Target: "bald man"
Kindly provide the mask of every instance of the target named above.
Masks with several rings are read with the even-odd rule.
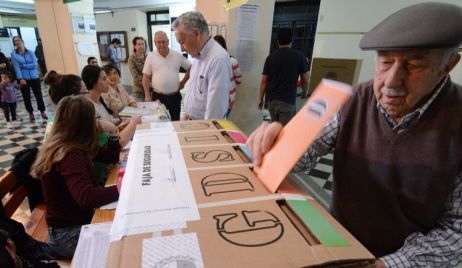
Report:
[[[169,40],[166,33],[162,31],[155,32],[154,42],[156,50],[147,56],[143,70],[143,86],[145,93],[145,101],[158,100],[165,105],[169,112],[172,121],[178,121],[180,117],[181,102],[182,98],[179,90],[183,88],[189,77],[189,70],[191,66],[190,62],[178,52],[169,48]],[[183,67],[187,72],[183,79],[179,81],[179,73],[180,67]],[[149,81],[151,78],[152,92],[151,90]]]

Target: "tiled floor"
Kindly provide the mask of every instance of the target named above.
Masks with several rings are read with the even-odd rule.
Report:
[[[23,120],[21,124],[8,128],[6,122],[4,115],[3,110],[0,111],[0,176],[10,169],[11,164],[15,154],[24,149],[40,146],[43,139],[46,121],[41,119],[40,114],[37,109],[34,111],[36,122],[34,123],[30,123],[28,114],[24,107],[24,103],[18,91],[17,115]],[[48,99],[48,95],[44,89],[43,91],[44,100],[46,104],[46,113],[50,116],[51,112],[50,103]],[[33,96],[32,101],[34,109],[37,107],[35,99]]]

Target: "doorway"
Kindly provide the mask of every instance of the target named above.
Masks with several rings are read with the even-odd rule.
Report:
[[[293,35],[292,48],[299,50],[304,54],[308,61],[311,61],[313,49],[320,4],[320,0],[306,0],[302,1],[298,1],[280,2],[276,2],[274,12],[270,51],[271,53],[278,48],[276,34],[279,28],[291,28]]]

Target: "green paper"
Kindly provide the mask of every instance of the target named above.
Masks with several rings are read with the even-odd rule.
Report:
[[[286,200],[292,209],[300,218],[304,223],[316,237],[323,245],[332,247],[339,246],[350,246],[349,242],[333,227],[331,223],[326,220],[315,207],[305,200]]]

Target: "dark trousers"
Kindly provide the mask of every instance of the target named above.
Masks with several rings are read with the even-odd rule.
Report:
[[[31,88],[33,92],[37,102],[39,112],[44,112],[45,110],[45,106],[42,95],[41,88],[41,84],[39,79],[37,78],[38,79],[26,80],[26,85],[21,87],[21,92],[23,97],[26,110],[30,113],[34,112],[33,111],[33,107],[32,107],[30,90]]]
[[[284,126],[295,116],[296,112],[296,106],[276,99],[274,99],[270,101],[268,106],[272,121],[274,122],[276,121],[282,123]]]
[[[181,101],[182,99],[181,94],[179,91],[175,94],[171,95],[166,95],[153,91],[152,94],[152,99],[153,101],[158,100],[165,105],[168,110],[170,114],[172,122],[173,121],[177,121],[180,119]]]
[[[10,115],[11,113],[12,120],[15,121],[16,121],[16,103],[11,103],[3,102],[2,104],[4,112],[5,117],[8,122],[10,122]]]

